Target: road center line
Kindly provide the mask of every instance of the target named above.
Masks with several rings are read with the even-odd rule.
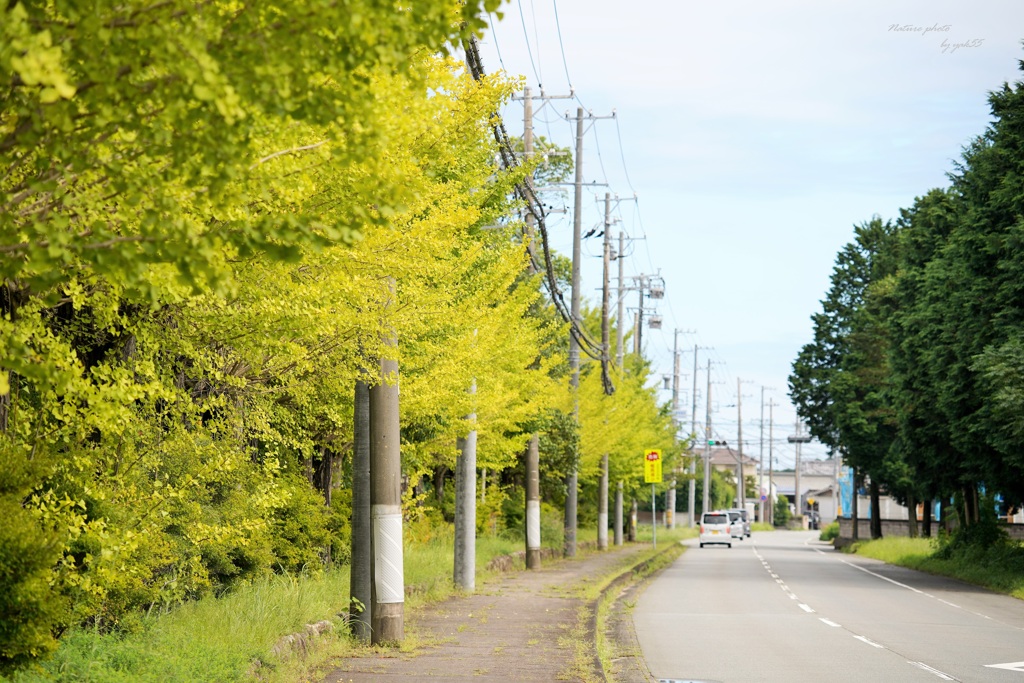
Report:
[[[820,618],[820,622],[821,621],[827,625],[832,627],[841,628],[841,625],[830,620],[825,618]]]
[[[873,647],[881,649],[886,649],[884,645],[875,642],[862,635],[854,635],[853,637]]]
[[[807,605],[803,603],[800,603],[799,606],[801,609],[808,613],[814,613],[813,609]]]
[[[914,666],[929,672],[944,680],[953,681],[957,681],[959,680],[921,662],[913,661],[908,660],[908,663]]]

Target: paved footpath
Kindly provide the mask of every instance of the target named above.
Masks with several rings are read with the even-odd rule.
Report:
[[[475,594],[455,597],[406,615],[406,634],[424,645],[409,653],[394,651],[340,660],[340,666],[326,677],[322,683],[353,683],[397,680],[448,681],[539,681],[582,680],[581,666],[595,680],[603,679],[597,669],[593,634],[573,634],[579,624],[579,610],[586,605],[576,589],[636,562],[636,556],[650,548],[645,544],[630,544],[604,552],[590,552],[572,560],[547,560],[539,571],[516,571],[478,586]],[[574,643],[582,638],[588,643],[586,661],[576,662]]]

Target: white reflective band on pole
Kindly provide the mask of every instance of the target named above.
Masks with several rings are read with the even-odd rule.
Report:
[[[402,518],[400,506],[388,505],[374,505],[372,509],[372,528],[375,553],[374,564],[374,577],[377,600],[380,603],[404,603],[403,549],[402,540]]]
[[[529,500],[526,504],[526,521],[527,547],[533,549],[541,547],[540,518],[540,502],[536,500]]]

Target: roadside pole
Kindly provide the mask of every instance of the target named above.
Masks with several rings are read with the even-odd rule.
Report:
[[[371,583],[371,644],[400,643],[404,638],[404,583],[402,534],[400,434],[399,405],[399,369],[397,360],[382,358],[379,362],[379,382],[369,389],[370,457],[371,539],[373,563],[373,579]],[[394,332],[389,330],[383,340],[386,353],[397,354],[398,339]],[[389,279],[390,296],[386,307],[392,306],[395,289],[394,279]]]

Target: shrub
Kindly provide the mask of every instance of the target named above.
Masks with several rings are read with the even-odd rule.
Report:
[[[0,454],[6,463],[4,476],[0,480],[0,561],[0,674],[54,650],[57,645],[52,631],[67,614],[67,601],[50,586],[51,572],[61,555],[61,539],[57,533],[41,526],[39,515],[25,509],[22,504],[39,466],[18,454],[12,454],[5,449]]]
[[[789,502],[787,497],[783,495],[779,495],[775,502],[774,519],[775,526],[786,526],[790,520],[791,514],[789,507]]]
[[[308,569],[319,569],[323,564],[323,553],[331,544],[331,535],[329,527],[329,511],[320,492],[316,490],[302,477],[291,476],[283,478],[282,484],[290,493],[286,503],[275,511],[272,527],[272,549],[275,557],[274,568],[280,571],[298,573]]]
[[[839,536],[839,522],[836,520],[829,524],[821,530],[819,537],[821,541],[831,542]]]

